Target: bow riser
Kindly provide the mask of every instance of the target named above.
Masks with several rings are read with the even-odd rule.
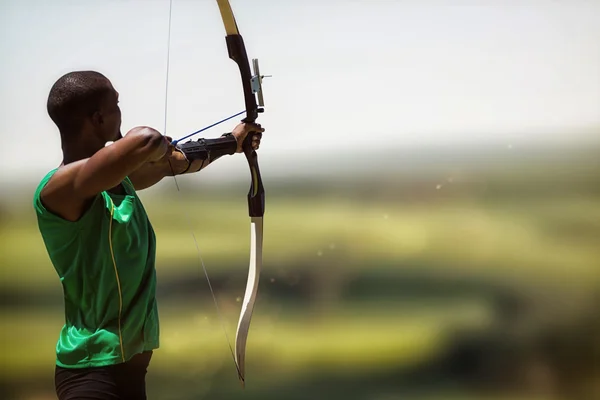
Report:
[[[248,60],[243,38],[240,34],[226,36],[226,41],[229,58],[234,61],[235,61],[239,68],[242,81],[247,116],[243,120],[243,122],[250,123],[254,123],[258,117],[259,110],[258,109],[255,95],[252,84],[253,77]]]
[[[262,99],[262,91],[260,87],[261,76],[257,75],[253,76],[251,72],[242,36],[238,34],[226,36],[226,40],[229,56],[238,65],[242,81],[246,110],[246,116],[242,121],[248,123],[254,123],[262,109],[258,109],[252,82],[258,80],[258,87],[257,91]],[[251,144],[253,137],[252,131],[246,138],[243,144],[243,149],[249,165],[252,179],[248,197],[249,216],[254,217],[261,217],[264,215],[265,203],[265,195],[258,163],[258,158],[256,152],[252,149]],[[256,69],[258,67],[258,60],[253,60]]]

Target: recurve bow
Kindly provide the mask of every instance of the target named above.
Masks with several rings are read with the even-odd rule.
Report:
[[[245,354],[247,338],[257,293],[262,262],[263,228],[263,217],[265,210],[265,193],[259,168],[257,155],[251,146],[253,134],[249,133],[243,145],[243,149],[249,165],[251,176],[251,185],[247,196],[248,208],[251,223],[250,228],[251,240],[248,279],[236,333],[234,356],[239,379],[243,387],[245,386]],[[254,123],[259,115],[263,110],[264,102],[262,92],[262,80],[257,59],[252,60],[254,74],[251,70],[243,38],[240,34],[232,9],[228,0],[216,0],[222,17],[226,33],[226,41],[229,57],[238,65],[241,77],[246,110],[246,116],[242,121],[248,123]]]

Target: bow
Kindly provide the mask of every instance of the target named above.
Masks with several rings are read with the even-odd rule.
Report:
[[[244,142],[243,149],[249,165],[251,176],[251,185],[247,197],[249,215],[251,219],[251,238],[249,268],[247,284],[242,304],[240,316],[236,332],[234,361],[235,361],[239,379],[243,388],[245,384],[245,351],[249,328],[257,293],[262,260],[263,228],[263,217],[265,210],[265,193],[259,168],[257,155],[251,145],[253,134],[249,133]],[[254,123],[259,115],[263,110],[264,102],[262,92],[262,82],[257,59],[252,59],[254,75],[251,73],[250,66],[243,39],[239,32],[234,15],[228,0],[217,0],[218,5],[226,32],[226,41],[229,57],[237,63],[241,75],[246,111],[246,116],[242,121],[246,123]]]
[[[263,227],[263,217],[265,209],[265,195],[256,152],[252,148],[252,140],[256,133],[249,132],[242,146],[249,165],[251,176],[251,185],[247,197],[249,213],[251,220],[251,235],[250,254],[248,278],[236,332],[235,350],[231,349],[231,345],[224,324],[223,328],[229,344],[241,384],[245,387],[245,351],[249,328],[256,298],[262,261]],[[244,113],[247,113],[242,122],[249,123],[255,123],[259,113],[263,112],[264,101],[262,93],[262,79],[266,76],[260,75],[257,58],[253,60],[254,75],[251,71],[243,39],[239,32],[231,7],[228,0],[217,0],[218,5],[226,31],[226,42],[230,58],[237,63],[241,75],[245,105],[245,111],[240,112],[193,133],[171,143],[176,146],[178,142]],[[172,0],[169,9],[169,34],[167,50],[167,64],[165,86],[165,132],[166,132],[169,66],[169,54],[170,44]],[[219,315],[221,317],[215,295],[194,234],[192,236],[197,248],[200,261]],[[173,172],[173,176],[178,192],[179,186]]]

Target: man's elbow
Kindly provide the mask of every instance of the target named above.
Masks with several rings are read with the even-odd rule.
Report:
[[[127,135],[134,134],[132,135],[138,136],[140,150],[142,151],[145,157],[146,161],[155,161],[161,158],[166,154],[168,147],[168,143],[164,136],[158,130],[145,126],[137,127],[129,131]]]

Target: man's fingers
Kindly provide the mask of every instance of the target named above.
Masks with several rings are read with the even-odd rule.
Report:
[[[262,132],[257,132],[253,134],[252,141],[252,146],[253,150],[257,150],[259,149],[262,136]],[[265,130],[261,128],[263,132]]]
[[[260,137],[261,136],[257,135],[252,139],[252,147],[255,151],[256,150],[260,147]]]
[[[254,123],[248,123],[244,126],[246,127],[246,131],[249,132],[261,133],[265,131],[265,130],[260,124]]]
[[[238,142],[238,147],[236,153],[240,153],[243,152],[243,144],[248,135],[252,136],[249,140],[250,142],[250,147],[254,150],[259,148],[261,137],[262,139],[262,134],[265,130],[260,124],[256,123],[240,123],[234,131],[234,135],[235,135]]]
[[[252,139],[251,137],[252,142],[256,141],[258,140],[259,142],[262,138],[262,133],[253,132],[251,135]]]

